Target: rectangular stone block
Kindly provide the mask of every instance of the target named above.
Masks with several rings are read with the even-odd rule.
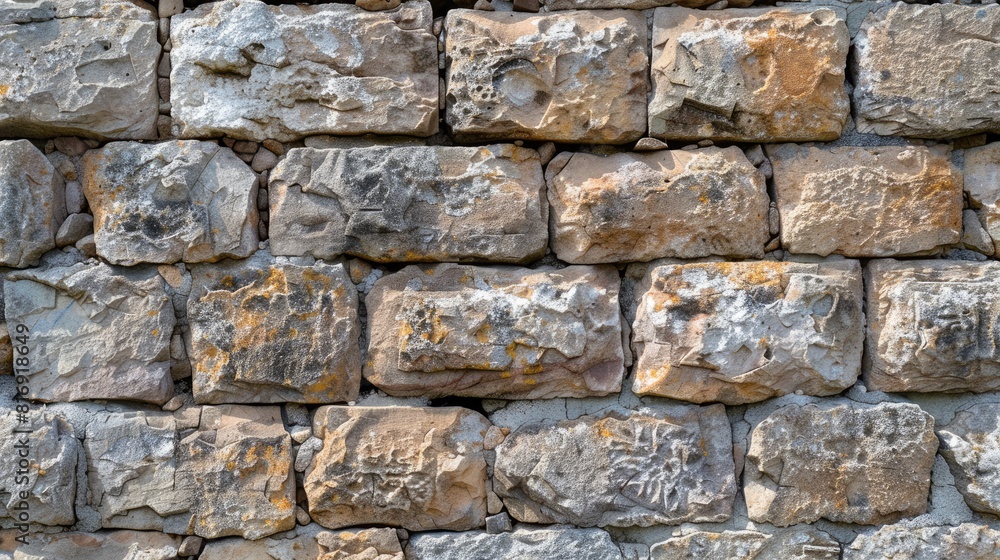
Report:
[[[377,147],[350,149],[293,149],[270,174],[270,211],[269,234],[274,255],[306,255],[328,259],[346,253],[381,262],[416,261],[465,261],[528,262],[543,256],[546,250],[548,209],[544,199],[544,180],[537,152],[507,144],[481,147]]]
[[[621,153],[603,157],[585,153],[562,153],[549,164],[546,172],[548,197],[551,207],[553,248],[559,259],[576,264],[646,261],[663,257],[692,258],[714,255],[742,258],[761,258],[769,238],[768,225],[769,200],[764,177],[737,147],[721,148],[711,147],[692,151],[666,150],[648,153]]]
[[[338,531],[327,531],[314,522],[270,538],[265,538],[251,541],[239,538],[231,538],[214,540],[207,543],[199,556],[199,560],[392,560],[405,560],[395,528],[375,528]]]
[[[949,146],[811,147],[786,144],[765,148],[774,170],[773,180],[781,226],[782,245],[789,253],[838,254],[854,257],[879,257],[927,254],[959,242],[962,230],[962,175],[950,162]]]
[[[153,10],[125,0],[84,0],[71,2],[6,2],[0,8],[0,94],[0,137],[39,138],[62,136],[81,136],[102,139],[153,139],[157,137],[156,124],[159,102],[156,87],[156,70],[161,48],[157,40],[157,20]]]
[[[849,102],[844,89],[845,69],[850,40],[847,24],[830,8],[807,9],[789,8],[738,9],[706,11],[675,7],[655,9],[652,48],[652,98],[649,105],[649,134],[656,138],[697,141],[703,139],[744,142],[812,141],[833,140],[839,137],[849,113]]]
[[[641,12],[621,10],[576,11],[539,15],[522,13],[457,10],[449,11],[445,21],[447,79],[447,122],[456,138],[467,140],[547,140],[572,143],[617,144],[632,142],[642,136],[646,126],[646,95],[648,90],[647,27]]]
[[[176,136],[187,138],[225,136],[247,140],[275,139],[283,142],[317,134],[351,135],[368,133],[428,136],[437,131],[439,95],[437,38],[431,33],[432,19],[431,5],[423,0],[410,1],[393,11],[367,11],[349,4],[295,5],[272,6],[256,0],[228,0],[205,4],[171,18],[171,112]]]
[[[356,525],[391,525],[415,531],[435,529],[461,531],[484,526],[486,513],[487,467],[483,451],[483,439],[491,423],[478,413],[459,407],[426,408],[400,407],[327,406],[316,410],[312,433],[322,440],[322,449],[315,454],[305,473],[304,486],[312,519],[324,527],[338,528]]]
[[[934,260],[902,261],[888,259],[872,261],[867,267],[865,281],[868,300],[868,331],[863,378],[869,389],[881,391],[960,392],[982,392],[1000,390],[1000,263]]]
[[[109,531],[93,533],[75,532],[32,535],[28,538],[30,544],[24,545],[18,544],[11,557],[15,560],[172,560],[179,558],[178,551],[182,541],[181,537],[157,532],[127,531]]]
[[[994,246],[995,254],[1000,252],[1000,142],[994,142],[987,145],[965,150],[963,170],[964,180],[964,188],[968,195],[969,202]]]
[[[378,280],[366,299],[369,316],[369,359],[364,369],[366,380],[395,396],[462,397],[521,399],[605,395],[619,391],[623,372],[620,314],[618,304],[619,276],[613,267],[573,266],[557,270],[479,267],[445,264],[437,266],[409,267]]]
[[[22,268],[38,265],[42,255],[56,247],[56,235],[66,216],[64,179],[39,149],[26,140],[9,141],[0,141],[0,266]]]
[[[519,527],[510,533],[490,534],[480,531],[456,533],[448,532],[421,533],[412,536],[406,548],[407,560],[442,560],[499,559],[592,560],[625,560],[620,549],[607,532],[599,529],[582,529],[570,527],[534,528]]]
[[[720,402],[737,405],[792,393],[816,395],[834,395],[853,385],[860,374],[864,335],[863,293],[861,269],[858,261],[835,261],[826,263],[760,262],[684,264],[650,264],[635,291],[635,320],[632,330],[632,347],[637,357],[632,390],[638,395],[652,395],[696,402]]]
[[[849,545],[844,548],[844,560],[920,560],[924,558],[990,560],[1000,556],[1000,532],[976,520],[976,523],[963,523],[957,526],[928,526],[914,527],[910,522],[884,526],[870,534],[861,534]]]
[[[669,539],[651,546],[649,560],[690,560],[696,558],[702,558],[714,560],[755,560],[776,559],[813,560],[839,560],[841,552],[840,543],[824,532],[806,526],[781,530],[768,534],[750,530],[724,531],[720,533],[700,531]]]

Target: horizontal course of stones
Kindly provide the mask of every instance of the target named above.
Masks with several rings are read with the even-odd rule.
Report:
[[[981,0],[945,4],[831,0],[752,4],[753,0],[365,0],[300,4],[267,1],[0,0],[0,474],[0,559],[202,560],[783,559],[995,559],[1000,557],[1000,72],[1000,7]],[[27,478],[16,476],[27,436]]]

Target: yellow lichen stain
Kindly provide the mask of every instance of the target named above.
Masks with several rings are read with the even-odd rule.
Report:
[[[481,344],[489,344],[489,333],[491,326],[487,323],[482,326],[475,332],[474,336],[477,342]]]
[[[5,95],[8,93],[10,88],[9,85],[4,84],[0,84],[0,96]]]
[[[160,310],[151,310],[147,312],[147,315],[151,317],[154,316],[158,315],[159,311]]]
[[[157,336],[159,335],[160,331],[159,329],[153,329],[151,332],[152,336],[156,337]]]
[[[538,382],[535,379],[531,378],[527,378],[523,380],[523,383],[527,385],[534,385]]]
[[[231,275],[227,275],[220,280],[220,284],[223,288],[230,289],[235,288],[235,283],[234,279]]]
[[[508,379],[512,377],[512,373],[508,371],[505,371],[500,374],[500,378],[504,379]]]

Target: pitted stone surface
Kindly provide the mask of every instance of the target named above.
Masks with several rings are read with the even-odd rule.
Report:
[[[497,448],[493,482],[495,490],[514,519],[530,523],[569,523],[583,527],[618,527],[724,521],[730,516],[736,491],[731,434],[723,405],[707,406],[666,406],[661,409],[583,416],[574,420],[546,421],[525,425],[510,433]]]
[[[111,531],[96,533],[83,533],[77,532],[46,535],[42,534],[30,536],[28,545],[19,545],[13,554],[13,560],[174,560],[178,558],[177,551],[181,542],[181,537],[154,532],[126,531]]]
[[[860,374],[864,334],[863,294],[861,268],[855,260],[824,263],[760,262],[650,265],[636,291],[636,316],[631,344],[637,357],[633,386],[635,394],[660,396],[696,402],[720,402],[739,405],[791,393],[834,395],[853,385]]]
[[[620,390],[624,362],[618,297],[620,279],[614,267],[571,266],[559,270],[441,265],[412,266],[378,280],[366,300],[370,325],[369,358],[364,370],[366,379],[391,395],[440,397],[449,395],[483,398],[544,398],[606,395]]]
[[[672,538],[652,546],[650,550],[650,560],[689,560],[695,558],[705,560],[839,560],[841,551],[840,543],[826,533],[810,528],[791,528],[771,534],[767,534],[754,531],[727,531],[720,533],[698,532],[680,537]]]
[[[11,335],[6,322],[3,287],[6,274],[0,271],[0,375],[13,374],[13,347]],[[21,333],[16,332],[17,326],[14,325],[14,337]]]
[[[83,189],[95,219],[94,237],[98,254],[111,263],[129,266],[142,262],[160,263],[216,261],[224,257],[245,258],[258,248],[258,216],[256,204],[257,175],[229,149],[212,142],[192,141],[170,141],[158,144],[142,144],[135,142],[116,142],[88,152],[84,158]]]
[[[674,2],[667,0],[541,0],[543,11],[552,11],[586,9],[621,9],[642,10],[673,5],[691,8],[703,8],[717,2],[710,0],[681,0]],[[753,4],[754,0],[733,0],[728,2],[728,7],[747,7]]]
[[[0,266],[21,268],[37,265],[42,254],[56,247],[55,236],[66,215],[64,182],[62,177],[40,151],[27,140],[0,141]],[[0,119],[2,119],[2,95],[0,95]],[[0,46],[4,42],[0,34]]]
[[[457,533],[423,533],[412,536],[406,548],[407,560],[456,560],[504,558],[513,559],[580,560],[624,560],[621,551],[604,530],[554,526],[543,528],[526,528],[520,527],[512,532],[493,535],[480,531]]]
[[[525,139],[576,143],[619,144],[637,140],[646,129],[646,95],[648,90],[647,27],[641,12],[614,10],[559,12],[545,15],[465,10],[450,10],[445,21],[447,73],[447,123],[457,138],[465,140]]]
[[[432,16],[430,3],[422,0],[408,2],[393,11],[369,12],[353,5],[339,4],[272,6],[256,0],[228,0],[206,4],[171,18],[171,110],[175,134],[184,138],[222,136],[248,140],[272,139],[286,141],[317,134],[410,134],[425,137],[438,131],[438,82],[436,38],[431,33]]]
[[[322,526],[334,529],[354,525],[394,525],[411,531],[434,530],[468,530],[483,526],[487,512],[486,497],[487,467],[483,451],[483,438],[491,423],[478,413],[459,407],[434,408],[404,407],[327,406],[316,410],[312,433],[323,441],[322,449],[315,454],[305,473],[304,485],[311,517]]]
[[[866,291],[868,299],[868,330],[863,379],[869,389],[878,391],[983,392],[1000,389],[1000,263],[933,260],[903,261],[887,259],[869,262],[866,272]]]
[[[691,258],[717,255],[738,258],[761,258],[769,238],[767,218],[769,201],[764,177],[736,146],[723,149],[711,147],[693,151],[667,150],[649,153],[621,153],[604,157],[583,153],[564,153],[548,167],[547,192],[551,206],[553,249],[562,261],[579,264],[642,261],[663,257]]]
[[[548,210],[540,161],[536,151],[507,144],[478,147],[378,147],[351,149],[293,149],[271,174],[269,234],[274,255],[308,255],[328,259],[346,253],[377,261],[493,261],[518,263],[533,261],[546,253]]]
[[[1000,515],[1000,404],[978,404],[958,412],[952,421],[938,430],[941,446],[940,453],[947,460],[958,487],[968,505],[975,511]]]
[[[656,9],[653,23],[652,92],[649,108],[649,134],[656,138],[698,141],[704,138],[729,141],[756,142],[835,140],[839,137],[849,112],[849,101],[844,90],[845,67],[850,41],[847,26],[832,9],[824,8],[813,10],[771,8],[708,11],[671,7]]]
[[[956,527],[936,526],[913,528],[902,525],[888,525],[871,534],[858,536],[851,544],[844,549],[844,560],[936,560],[940,559],[983,560],[993,560],[1000,556],[1000,532],[983,525],[965,523]]]
[[[947,146],[813,147],[785,144],[766,148],[774,169],[774,183],[780,217],[782,246],[789,252],[828,255],[833,253],[857,257],[879,257],[924,254],[959,242],[962,230],[962,176],[949,161],[951,151]]]
[[[964,188],[968,195],[969,201],[986,232],[989,236],[994,247],[995,254],[1000,254],[1000,142],[995,142],[985,146],[964,150]]]
[[[820,405],[792,405],[779,409],[753,429],[744,472],[744,486],[749,518],[756,522],[767,522],[779,527],[825,519],[836,522],[874,525],[893,522],[924,513],[927,509],[931,470],[938,445],[932,417],[915,405],[888,403],[871,406],[838,399],[828,399]]]

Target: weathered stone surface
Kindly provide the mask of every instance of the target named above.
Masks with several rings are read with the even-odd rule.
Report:
[[[6,274],[0,271],[0,375],[13,374],[13,346],[11,336],[6,321],[4,298],[4,290],[3,288]],[[18,333],[15,330],[15,337]],[[14,329],[18,328],[15,324]]]
[[[120,0],[6,2],[0,9],[0,59],[7,62],[0,66],[0,137],[27,137],[80,136],[99,138],[143,139],[157,138],[155,124],[158,112],[155,69],[160,55],[155,14],[137,3]]]
[[[13,560],[176,560],[181,538],[161,533],[132,531],[111,531],[94,533],[66,533],[46,535],[42,534],[29,536],[29,545],[19,545],[13,554]]]
[[[192,270],[194,288],[188,303],[188,317],[191,335],[187,353],[193,365],[193,390],[196,401],[202,403],[256,403],[273,402],[330,403],[356,400],[361,382],[360,333],[357,292],[342,264],[331,265],[320,262],[310,266],[278,262],[262,251],[249,261],[228,261],[218,265],[200,265]]]
[[[794,528],[767,534],[754,531],[727,531],[720,533],[698,532],[665,541],[650,547],[650,560],[687,560],[695,558],[706,560],[839,560],[841,551],[840,544],[826,533],[810,528]]]
[[[548,216],[541,165],[536,151],[509,145],[494,145],[481,147],[381,147],[319,150],[310,148],[292,149],[271,175],[269,190],[271,212],[268,232],[275,255],[308,255],[330,259],[344,252],[377,261],[469,261],[530,262],[546,252]]]
[[[29,328],[30,358],[24,374],[30,378],[28,398],[48,402],[93,399],[126,399],[163,404],[174,394],[170,373],[169,344],[175,321],[172,305],[161,279],[154,270],[143,268],[125,269],[91,261],[70,266],[27,270],[9,274],[4,284],[6,318],[9,325],[22,323]]]
[[[702,8],[714,4],[718,0],[680,0],[675,2],[670,0],[541,0],[544,11],[572,10],[583,9],[619,9],[642,10],[673,5],[691,8]],[[753,4],[754,0],[732,0],[728,2],[728,7],[747,7]]]
[[[809,147],[787,144],[766,148],[774,170],[773,178],[780,217],[782,246],[791,253],[811,253],[825,256],[833,253],[857,257],[880,257],[926,253],[959,242],[962,229],[962,177],[950,162],[950,150],[946,145],[932,146],[837,147],[833,148]]]
[[[1000,515],[1000,404],[979,404],[959,411],[951,422],[941,427],[938,432],[941,443],[941,454],[946,460],[955,479],[956,485],[970,507],[976,511]]]
[[[251,541],[234,538],[217,540],[208,542],[198,560],[404,560],[404,556],[394,528],[359,529],[342,531],[328,531],[314,523],[272,537]]]
[[[40,151],[27,140],[0,141],[0,265],[21,268],[37,265],[42,254],[56,247],[55,236],[66,215],[64,183],[62,177]],[[0,95],[0,123],[2,120],[2,95]]]
[[[432,18],[431,4],[423,0],[407,2],[400,9],[386,12],[369,12],[352,5],[340,4],[270,6],[257,0],[230,0],[206,4],[171,18],[171,112],[176,136],[188,138],[224,135],[243,140],[273,139],[285,141],[316,134],[410,134],[425,137],[438,131],[438,72],[436,39],[431,32]]]
[[[1000,253],[1000,142],[995,142],[985,146],[964,150],[964,188],[968,195],[970,205],[974,208],[979,219],[991,239],[995,253]]]
[[[483,526],[486,514],[486,463],[483,452],[483,438],[490,423],[478,413],[459,407],[433,408],[403,407],[326,406],[315,411],[313,433],[323,440],[323,447],[314,456],[305,473],[304,487],[308,499],[310,516],[320,525],[331,528],[371,524],[399,526],[412,531],[439,529],[446,530],[466,530]]]
[[[867,16],[854,40],[856,55],[853,98],[858,132],[933,138],[951,138],[987,131],[1000,131],[1000,78],[996,71],[996,62],[1000,57],[1000,10],[993,6],[916,5],[899,2],[885,5]]]
[[[668,150],[646,153],[621,153],[604,157],[583,153],[566,153],[550,165],[547,180],[547,194],[551,205],[553,249],[561,260],[576,264],[641,261],[664,257],[692,258],[716,255],[740,258],[762,257],[769,238],[767,218],[769,201],[764,177],[736,146],[722,149],[712,147],[693,151]]]
[[[457,533],[423,533],[412,536],[406,548],[407,560],[453,560],[515,558],[534,558],[550,560],[623,560],[622,553],[606,531],[598,529],[583,529],[558,527],[532,529],[518,528],[512,532],[493,535],[480,531]]]
[[[704,138],[732,141],[794,141],[833,140],[839,137],[849,112],[849,101],[844,90],[845,64],[850,42],[847,26],[832,10],[768,9],[706,11],[672,7],[656,9],[653,23],[652,96],[649,107],[649,136],[666,139],[700,140]]]
[[[544,140],[575,143],[618,144],[633,141],[642,136],[646,126],[646,95],[648,90],[647,29],[642,13],[622,10],[568,12],[544,15],[458,10],[451,10],[445,20],[447,73],[447,123],[458,138],[470,140],[509,139]]]
[[[822,518],[836,522],[866,524],[892,523],[904,517],[922,514],[927,509],[931,470],[938,445],[932,417],[915,405],[888,403],[871,406],[838,399],[825,401],[823,405],[792,405],[779,409],[753,429],[744,472],[744,488],[750,520],[783,527],[799,523],[810,523]]]
[[[834,395],[853,385],[860,374],[864,335],[863,294],[861,268],[855,260],[814,264],[779,262],[708,263],[651,265],[635,291],[636,318],[633,327],[632,347],[637,357],[633,386],[635,394],[660,396],[696,402],[719,401],[728,404],[742,404],[797,392],[814,395]]]
[[[869,262],[866,271],[866,291],[868,299],[868,329],[863,377],[868,389],[877,391],[982,392],[1000,390],[1000,263],[937,260],[899,261],[886,259]]]
[[[364,369],[366,379],[387,393],[398,396],[449,396],[520,399],[606,395],[620,390],[624,361],[618,300],[619,276],[613,267],[570,266],[559,270],[479,267],[445,264],[433,266],[412,266],[378,280],[366,299],[369,319],[369,359]]]
[[[731,434],[723,406],[668,406],[656,411],[651,410],[590,416],[558,422],[546,421],[525,425],[510,433],[496,449],[494,488],[514,518],[529,523],[570,523],[581,527],[626,526],[722,521],[729,519],[736,490]]]
[[[84,157],[83,189],[95,218],[95,242],[99,255],[113,264],[130,265],[142,262],[159,263],[216,261],[224,257],[244,258],[253,253],[258,246],[256,195],[257,176],[232,151],[213,142],[189,141],[171,141],[158,144],[142,144],[134,142],[117,142],[89,152]]]
[[[1000,532],[986,526],[965,523],[956,527],[940,526],[913,528],[900,525],[891,525],[883,527],[874,533],[867,535],[859,535],[844,551],[844,560],[932,560],[936,559],[987,560],[995,560],[1000,554]]]

